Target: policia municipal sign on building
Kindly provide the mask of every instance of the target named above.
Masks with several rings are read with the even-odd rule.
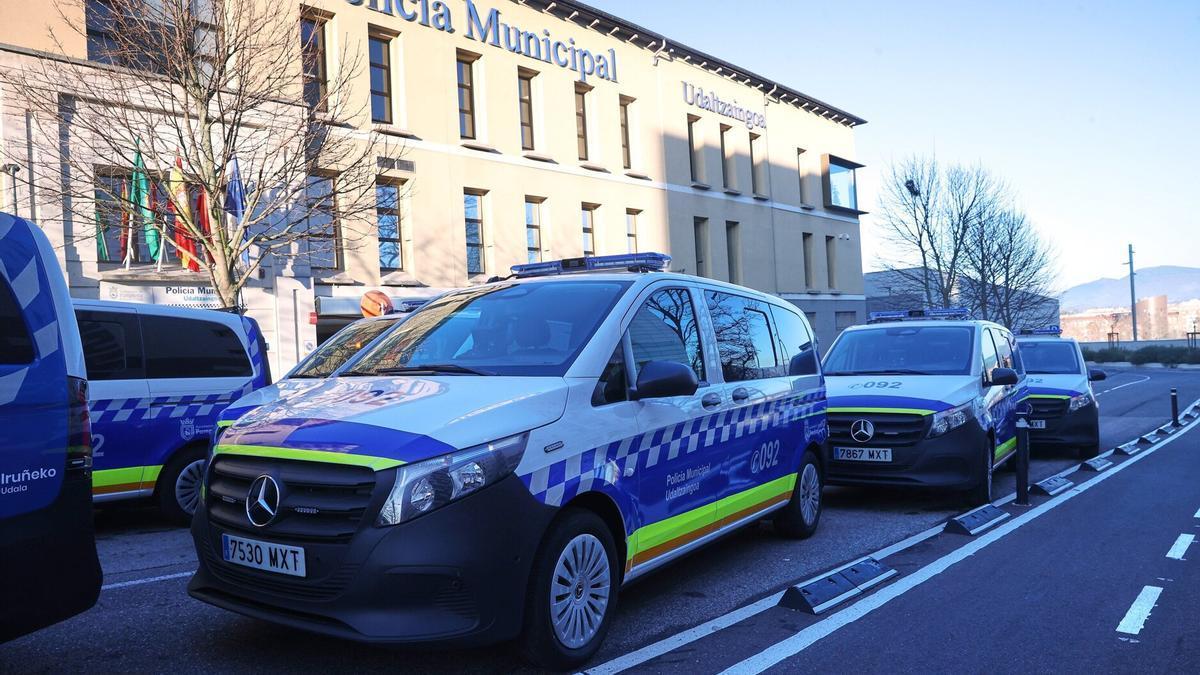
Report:
[[[418,298],[507,274],[511,264],[592,254],[659,251],[671,254],[674,270],[726,280],[782,296],[806,311],[825,345],[841,329],[863,319],[864,303],[853,128],[865,121],[824,102],[579,2],[528,0],[272,0],[273,10],[302,16],[313,64],[304,77],[333,81],[358,62],[349,95],[362,111],[354,133],[386,137],[398,151],[379,160],[378,208],[345,223],[334,209],[334,253],[320,265],[268,264],[243,293],[243,301],[266,332],[276,373],[290,366],[317,341],[318,298],[356,298],[375,288],[394,298]],[[28,179],[47,158],[33,150],[31,112],[12,91],[0,86],[0,152],[19,167],[14,185],[5,183],[0,208],[43,221],[76,297],[160,298],[167,287],[204,293],[210,279],[174,262],[160,270],[140,257],[126,270],[114,239],[106,259],[94,245],[67,245],[88,223],[63,224],[64,205],[45,198]],[[87,68],[92,27],[82,15],[62,17],[54,3],[27,3],[0,23],[0,69],[24,69],[49,59]],[[50,41],[47,27],[64,36],[79,31],[77,40]],[[339,239],[352,226],[370,237]],[[75,203],[73,213],[90,213],[91,205]],[[103,104],[104,87],[89,94]]]

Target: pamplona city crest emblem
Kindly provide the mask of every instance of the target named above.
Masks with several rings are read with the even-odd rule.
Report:
[[[183,440],[188,441],[192,439],[195,433],[194,418],[183,418],[180,422],[180,435]]]

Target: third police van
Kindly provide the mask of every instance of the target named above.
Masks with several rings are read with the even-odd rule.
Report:
[[[953,308],[872,313],[869,324],[846,329],[834,342],[823,361],[827,383],[830,438],[826,448],[828,484],[924,486],[965,490],[974,505],[991,502],[993,469],[1015,453],[1015,407],[1025,396],[1025,378],[1015,340],[1009,330],[992,322],[968,320],[966,311]]]
[[[821,512],[820,444],[826,437],[824,392],[811,329],[801,313],[787,302],[740,286],[664,272],[670,257],[644,252],[514,266],[514,277],[443,295],[390,332],[358,360],[352,372],[326,379],[299,396],[269,403],[241,417],[223,432],[209,466],[203,504],[192,525],[200,565],[188,588],[193,596],[220,607],[293,627],[372,643],[491,642],[520,637],[525,655],[546,668],[576,667],[595,653],[608,630],[622,585],[741,526],[771,514],[782,534],[804,538],[816,530]]]
[[[1061,337],[1061,330],[1057,325],[1023,332],[1018,339],[1028,377],[1029,389],[1031,441],[1036,446],[1076,447],[1084,459],[1094,458],[1100,452],[1099,407],[1091,383],[1107,378],[1105,371],[1087,368],[1080,346],[1074,339]]]

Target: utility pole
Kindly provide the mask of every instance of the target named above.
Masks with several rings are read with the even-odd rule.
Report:
[[[1138,332],[1136,310],[1135,274],[1134,267],[1134,250],[1132,244],[1128,244],[1128,258],[1130,289],[1132,331],[1133,340],[1136,344],[1138,340]]]

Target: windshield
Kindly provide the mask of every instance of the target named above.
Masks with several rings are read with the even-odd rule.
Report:
[[[538,376],[562,376],[625,290],[630,282],[573,280],[484,286],[448,295],[428,305],[365,354],[348,375],[375,375],[427,370],[437,373]]]
[[[974,329],[966,326],[890,326],[844,332],[826,356],[824,363],[825,374],[830,376],[849,375],[971,375]]]
[[[359,321],[349,325],[339,331],[301,361],[289,376],[291,378],[324,378],[330,375],[364,347],[384,332],[402,320],[398,318],[393,320],[377,320]]]
[[[1076,374],[1082,372],[1078,359],[1077,352],[1074,344],[1067,342],[1021,342],[1019,346],[1026,372],[1032,374]]]

